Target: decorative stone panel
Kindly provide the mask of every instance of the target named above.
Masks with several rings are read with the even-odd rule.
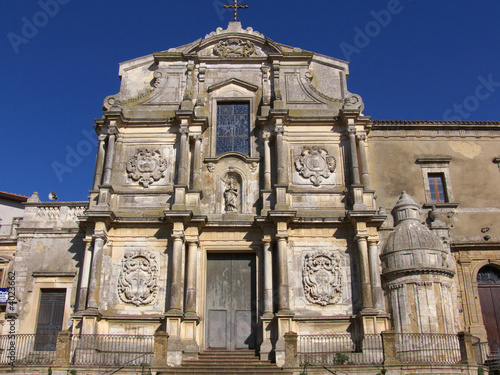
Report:
[[[305,255],[303,263],[302,278],[305,296],[309,302],[323,306],[335,304],[341,300],[342,294],[341,260],[339,254],[323,251],[317,251]]]
[[[144,188],[148,188],[150,184],[154,183],[165,176],[165,171],[167,168],[167,160],[163,158],[159,150],[150,150],[146,148],[138,148],[134,156],[130,158],[126,166],[126,170],[129,178],[130,178],[134,181],[138,181]]]
[[[303,146],[300,156],[295,158],[295,168],[302,178],[310,180],[314,186],[318,186],[322,183],[323,179],[328,179],[335,170],[336,166],[336,161],[334,157],[330,155],[325,148],[318,146]]]
[[[156,258],[156,254],[143,250],[127,252],[122,261],[122,266],[120,276],[118,283],[118,293],[120,298],[123,302],[133,304],[137,306],[150,304],[155,300],[158,293],[158,275],[159,267]]]

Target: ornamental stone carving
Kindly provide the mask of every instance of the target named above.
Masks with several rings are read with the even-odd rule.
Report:
[[[167,168],[167,160],[162,157],[159,150],[152,151],[148,149],[137,149],[136,154],[127,162],[126,170],[130,179],[137,181],[145,188],[147,188],[153,183],[161,178],[165,177],[165,171]]]
[[[213,52],[214,56],[227,57],[249,57],[255,54],[256,50],[254,44],[248,41],[233,38],[221,41],[214,47]]]
[[[224,192],[224,196],[225,212],[238,212],[239,189],[239,185],[237,179],[233,176],[229,176],[226,182],[225,190]]]
[[[158,266],[155,253],[139,250],[126,253],[122,261],[122,267],[120,277],[118,283],[118,293],[120,298],[123,302],[133,304],[137,306],[150,304],[155,300],[158,292]]]
[[[336,161],[334,157],[329,155],[327,150],[321,147],[315,146],[304,146],[300,156],[296,157],[295,164],[296,169],[302,177],[311,181],[314,186],[319,186],[324,179],[329,178],[331,174],[335,171],[336,165]]]
[[[304,292],[307,300],[312,303],[324,306],[335,304],[340,301],[342,294],[341,262],[339,254],[329,252],[318,251],[304,255],[303,268],[302,272]]]

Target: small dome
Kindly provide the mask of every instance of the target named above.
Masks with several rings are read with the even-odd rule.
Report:
[[[383,274],[426,272],[453,274],[449,252],[444,247],[437,235],[419,221],[419,209],[417,205],[406,192],[403,192],[394,208],[393,213],[395,217],[396,228],[388,237],[381,257],[383,265]]]

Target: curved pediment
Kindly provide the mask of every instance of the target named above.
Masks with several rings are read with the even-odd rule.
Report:
[[[201,57],[230,58],[241,58],[264,57],[270,54],[283,54],[278,45],[266,38],[261,33],[254,31],[251,27],[243,29],[240,22],[230,22],[227,29],[218,28],[216,31],[206,35],[204,39],[198,42],[190,45],[181,52],[186,55],[191,55],[195,54]]]

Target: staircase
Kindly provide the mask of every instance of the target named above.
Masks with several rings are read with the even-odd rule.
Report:
[[[199,354],[199,360],[185,360],[180,367],[174,367],[158,372],[157,375],[188,374],[204,375],[213,374],[213,375],[226,374],[265,375],[292,375],[293,372],[285,371],[268,361],[262,361],[256,356],[254,351],[207,351]]]

